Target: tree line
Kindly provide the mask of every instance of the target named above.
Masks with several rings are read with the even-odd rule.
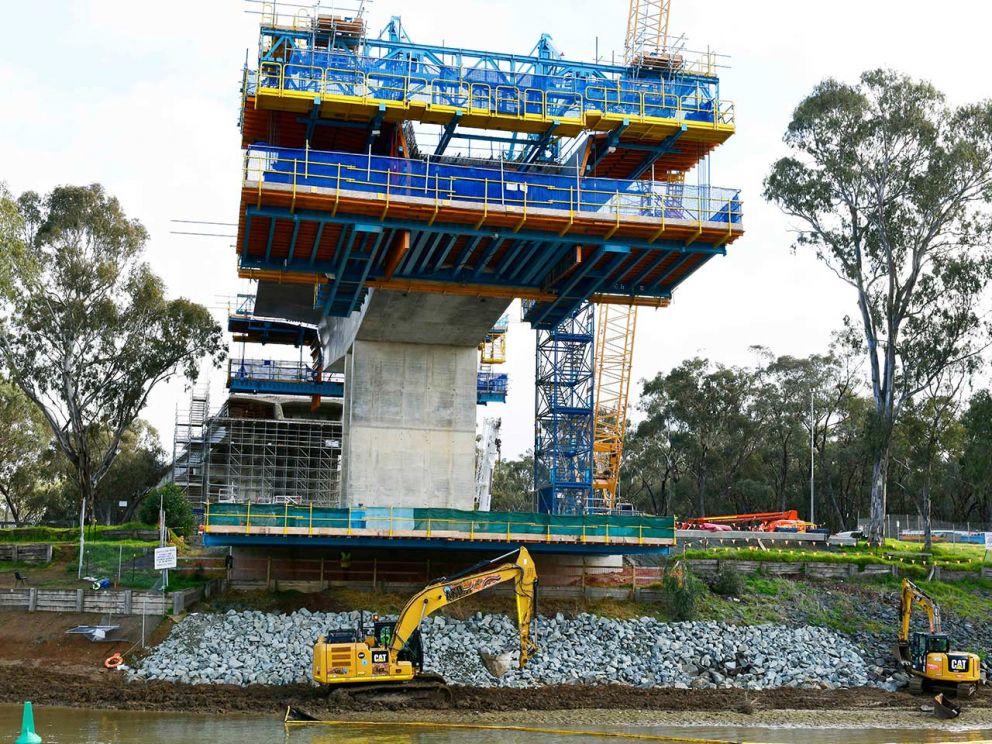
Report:
[[[869,512],[877,433],[871,395],[865,384],[861,356],[836,346],[825,354],[805,357],[775,356],[767,349],[754,347],[755,364],[729,367],[701,358],[691,358],[643,383],[636,406],[638,422],[627,429],[618,498],[642,512],[684,517],[776,511],[796,509],[804,519],[810,516],[810,477],[812,465],[815,521],[836,531],[856,528],[858,516]],[[903,406],[894,427],[886,486],[891,513],[930,514],[933,519],[992,524],[992,393],[986,389],[971,390],[963,384],[932,394],[919,395]],[[497,510],[530,510],[533,499],[533,459],[530,455],[499,463],[493,477],[493,508]]]

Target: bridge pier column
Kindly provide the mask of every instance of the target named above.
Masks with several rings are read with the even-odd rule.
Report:
[[[474,347],[388,341],[368,341],[358,338],[346,356],[344,416],[344,461],[342,479],[346,504],[350,506],[472,508],[474,491],[477,353]]]

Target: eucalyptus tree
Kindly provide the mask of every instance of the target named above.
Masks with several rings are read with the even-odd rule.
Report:
[[[796,108],[784,138],[792,153],[774,163],[765,183],[765,195],[794,220],[798,229],[796,249],[813,251],[857,297],[857,321],[847,321],[859,331],[861,349],[867,357],[873,403],[871,497],[869,537],[874,544],[881,543],[886,509],[886,483],[893,426],[907,401],[938,379],[945,369],[977,354],[987,330],[980,299],[990,276],[992,229],[987,208],[992,200],[992,103],[985,102],[952,108],[933,86],[890,71],[866,71],[855,86],[830,79],[819,84]]]
[[[7,376],[39,410],[51,431],[56,445],[73,467],[83,503],[91,519],[96,488],[113,464],[123,435],[135,420],[156,385],[178,374],[192,381],[204,355],[219,363],[223,356],[222,330],[204,307],[185,299],[166,299],[163,283],[141,258],[149,235],[139,222],[126,216],[119,202],[98,185],[58,187],[43,197],[29,191],[15,200],[6,192],[0,193],[0,360]]]

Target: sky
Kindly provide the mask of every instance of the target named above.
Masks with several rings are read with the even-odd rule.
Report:
[[[256,54],[259,3],[242,0],[173,0],[161,3],[108,0],[48,2],[4,4],[5,34],[0,57],[0,178],[13,192],[46,191],[59,184],[101,183],[152,233],[146,258],[173,296],[184,296],[212,308],[221,323],[236,293],[252,291],[250,284],[237,278],[233,239],[174,235],[176,219],[233,222],[237,219],[241,159],[237,126],[242,65]],[[824,77],[854,81],[863,70],[886,66],[932,82],[956,105],[992,96],[986,53],[992,4],[973,0],[946,0],[937,7],[927,0],[834,0],[828,4],[792,0],[672,0],[670,31],[687,36],[689,48],[714,50],[729,57],[721,78],[721,96],[736,103],[737,134],[712,155],[711,184],[743,190],[745,235],[680,287],[669,309],[640,309],[634,350],[632,402],[642,381],[697,355],[728,365],[754,363],[753,345],[765,345],[776,354],[805,355],[823,351],[845,315],[855,310],[853,293],[810,254],[792,252],[792,224],[761,198],[761,185],[771,163],[786,152],[780,140],[796,104]],[[592,59],[597,42],[601,57],[622,56],[628,0],[374,0],[365,12],[371,30],[376,31],[396,14],[414,41],[518,53],[529,53],[543,31],[568,58]],[[509,402],[478,409],[480,414],[503,418],[503,457],[516,457],[533,445],[534,332],[519,321],[519,307],[512,308],[508,344]],[[143,415],[158,431],[170,451],[175,413],[189,397],[181,380],[156,388]],[[224,399],[224,372],[208,373],[213,405]],[[199,228],[223,234],[230,228]]]

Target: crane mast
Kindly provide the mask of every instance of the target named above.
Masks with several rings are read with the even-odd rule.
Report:
[[[671,0],[630,0],[624,58],[625,64],[633,66],[645,55],[655,55],[666,52],[668,45],[668,31]]]
[[[593,457],[594,466],[593,487],[603,508],[613,510],[617,505],[617,489],[626,427],[634,336],[636,326],[637,308],[633,306],[600,304],[598,308],[596,323],[594,434]]]

